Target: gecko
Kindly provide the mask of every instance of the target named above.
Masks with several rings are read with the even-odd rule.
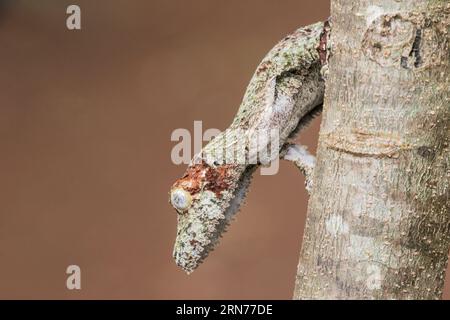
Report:
[[[169,193],[169,201],[177,213],[177,233],[173,253],[176,264],[189,274],[197,268],[215,247],[240,208],[250,185],[252,176],[256,169],[277,157],[293,162],[305,176],[307,191],[313,187],[312,176],[315,159],[304,146],[291,143],[292,138],[309,123],[312,118],[321,112],[324,96],[330,25],[329,20],[300,28],[287,36],[271,49],[258,66],[247,88],[237,114],[229,127],[211,140],[191,161],[184,175],[173,184]],[[270,139],[261,139],[256,143],[251,143],[258,139],[256,132],[269,132],[276,130],[277,144]],[[272,149],[266,163],[259,161],[258,153],[265,148]],[[235,148],[233,157],[227,157],[224,162],[224,153],[229,153],[238,143],[242,148]]]

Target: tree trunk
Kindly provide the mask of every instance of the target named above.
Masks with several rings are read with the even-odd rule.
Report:
[[[333,0],[332,6],[331,54],[324,109],[314,179],[314,188],[309,202],[308,215],[296,280],[294,299],[439,299],[442,293],[450,241],[450,72],[450,3],[446,0],[359,0],[355,1]]]

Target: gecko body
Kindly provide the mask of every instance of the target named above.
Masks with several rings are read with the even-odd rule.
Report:
[[[325,86],[321,71],[324,64],[323,52],[326,39],[327,23],[317,23],[307,27],[301,28],[283,39],[270,51],[258,66],[248,86],[240,107],[230,127],[221,133],[206,145],[199,154],[194,157],[183,176],[175,182],[170,191],[170,202],[178,214],[177,234],[173,254],[176,264],[189,273],[196,269],[214,247],[239,209],[240,205],[246,194],[254,171],[262,164],[257,155],[263,149],[276,150],[274,157],[271,152],[266,162],[280,156],[293,161],[307,176],[312,170],[314,159],[303,147],[289,145],[289,140],[316,114],[320,112]],[[257,144],[251,143],[259,138],[256,133],[267,133],[275,131],[277,135],[277,144],[268,138],[258,140]]]

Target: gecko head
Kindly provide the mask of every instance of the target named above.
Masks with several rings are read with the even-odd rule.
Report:
[[[235,165],[227,165],[211,166],[203,162],[203,163],[190,165],[183,177],[176,181],[171,189],[169,201],[178,213],[177,235],[173,253],[176,264],[190,274],[208,255],[215,246],[239,207],[236,203],[236,190],[240,190],[239,179],[239,171]]]

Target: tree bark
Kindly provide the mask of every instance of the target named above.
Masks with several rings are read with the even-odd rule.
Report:
[[[450,2],[435,0],[333,0],[332,7],[331,56],[329,62],[329,71],[314,179],[314,187],[309,203],[308,214],[296,280],[294,299],[439,299],[442,293],[450,241],[450,44]]]

